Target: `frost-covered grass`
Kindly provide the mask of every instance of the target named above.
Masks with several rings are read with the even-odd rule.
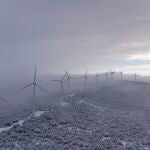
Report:
[[[133,82],[120,82],[109,85],[105,85],[93,90],[89,88],[89,89],[61,95],[50,95],[46,98],[40,99],[38,109],[40,110],[36,112],[30,118],[26,108],[26,113],[22,112],[23,118],[19,117],[16,122],[6,127],[7,130],[0,132],[0,147],[4,149],[12,149],[16,150],[21,149],[30,149],[37,150],[35,149],[70,150],[108,150],[143,150],[150,149],[150,85]],[[8,115],[6,120],[13,120],[13,115]],[[16,121],[17,116],[15,118]]]
[[[17,121],[19,122],[14,123],[11,125],[7,127],[1,127],[0,129],[0,133],[5,131],[9,131],[11,129],[15,126],[17,125],[22,126],[23,126],[24,122],[30,119],[32,118],[30,117],[36,117],[37,118],[44,114],[45,113],[49,111],[37,111],[35,112],[27,117],[27,118]]]

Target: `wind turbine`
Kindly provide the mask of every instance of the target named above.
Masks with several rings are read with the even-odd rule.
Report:
[[[121,81],[123,78],[123,72],[120,72],[121,77]]]
[[[66,80],[68,84],[68,91],[70,88],[70,83],[72,79],[77,79],[74,77],[69,76],[68,71],[66,69],[66,73],[67,79]]]
[[[108,73],[107,72],[105,73],[106,81],[108,80]]]
[[[36,107],[36,88],[40,88],[39,89],[45,92],[46,90],[37,83],[36,78],[37,74],[36,67],[35,68],[34,75],[33,82],[32,82],[20,89],[20,91],[21,91],[29,87],[33,86],[33,107],[32,105],[33,109],[32,107],[33,110],[32,110],[34,114]]]
[[[113,71],[111,71],[110,73],[111,77],[111,81],[113,78],[113,76],[115,72]]]
[[[107,81],[108,79],[108,72],[105,72],[101,74],[105,76],[105,80]]]
[[[0,96],[0,100],[4,102],[6,102],[8,101],[3,98],[1,97]]]
[[[63,77],[59,80],[51,80],[52,82],[56,82],[60,84],[60,89],[62,94],[64,87],[64,80],[66,76],[66,72]]]
[[[99,74],[97,73],[94,77],[95,81],[96,79],[96,85],[98,83],[99,79]]]
[[[85,87],[87,85],[87,81],[88,71],[88,69],[85,74],[86,75],[84,75],[80,77],[84,79],[84,81]]]
[[[137,79],[137,74],[136,73],[134,74],[135,80],[136,82]]]

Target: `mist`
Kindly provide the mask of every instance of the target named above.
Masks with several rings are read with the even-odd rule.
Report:
[[[0,0],[0,106],[0,149],[15,150],[21,149],[22,150],[28,149],[37,150],[51,149],[60,150],[83,150],[109,149],[113,150],[120,149],[131,149],[135,150],[140,149],[146,150],[150,149],[150,103],[149,99],[150,95],[150,8],[150,1],[146,0],[12,0]]]
[[[34,68],[36,65],[41,74],[58,73],[62,73],[66,68],[72,73],[84,73],[87,68],[90,72],[95,73],[101,71],[116,70],[116,71],[120,70],[128,72],[132,70],[143,74],[148,74],[149,72],[147,68],[149,61],[144,59],[149,53],[149,17],[150,19],[149,1],[145,0],[144,1],[136,0],[128,1],[116,0],[112,2],[108,0],[92,1],[71,1],[65,0],[61,2],[57,0],[50,0],[52,1],[45,0],[41,2],[40,0],[22,1],[15,0],[11,2],[8,0],[1,0],[0,5],[0,18],[1,22],[0,33],[0,53],[1,51],[0,60],[0,78],[2,81],[5,77],[8,80],[16,75],[20,74],[20,78],[24,75],[32,74]],[[139,55],[142,57],[134,57]]]

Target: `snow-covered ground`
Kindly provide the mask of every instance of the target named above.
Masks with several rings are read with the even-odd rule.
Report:
[[[37,117],[37,118],[44,114],[45,113],[49,111],[37,111],[35,112],[27,117],[28,118],[22,119],[20,120],[15,123],[14,123],[11,125],[7,127],[1,127],[0,129],[0,133],[5,131],[9,131],[11,129],[15,126],[18,125],[22,126],[24,122],[30,119],[32,118],[30,117]]]
[[[82,90],[83,91],[76,91],[64,94],[52,94],[39,100],[38,103],[38,111],[31,115],[31,113],[28,108],[21,109],[20,106],[17,110],[2,116],[0,116],[0,149],[5,150],[24,150],[28,149],[35,150],[39,149],[42,150],[109,150],[150,150],[150,85],[142,82],[134,82],[120,81],[112,84],[104,84],[98,88]]]

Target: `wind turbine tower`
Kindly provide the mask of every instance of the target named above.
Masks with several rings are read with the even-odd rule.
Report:
[[[85,75],[84,75],[80,77],[84,79],[84,84],[86,87],[87,83],[88,71],[86,71]]]
[[[32,112],[34,113],[36,110],[36,88],[38,88],[43,91],[45,92],[46,90],[38,84],[36,78],[37,78],[37,74],[36,67],[35,68],[34,75],[33,82],[32,82],[20,89],[20,91],[21,91],[29,87],[33,87],[33,99],[32,103],[33,101],[32,106]]]
[[[68,73],[68,71],[66,71],[66,74],[67,80],[66,80],[68,84],[68,91],[70,88],[70,83],[72,79],[77,79],[75,77],[71,77]]]
[[[55,80],[51,80],[52,82],[56,82],[60,84],[60,88],[61,94],[63,92],[64,88],[64,84],[66,76],[66,72],[65,74],[62,78],[58,80],[59,79]]]

